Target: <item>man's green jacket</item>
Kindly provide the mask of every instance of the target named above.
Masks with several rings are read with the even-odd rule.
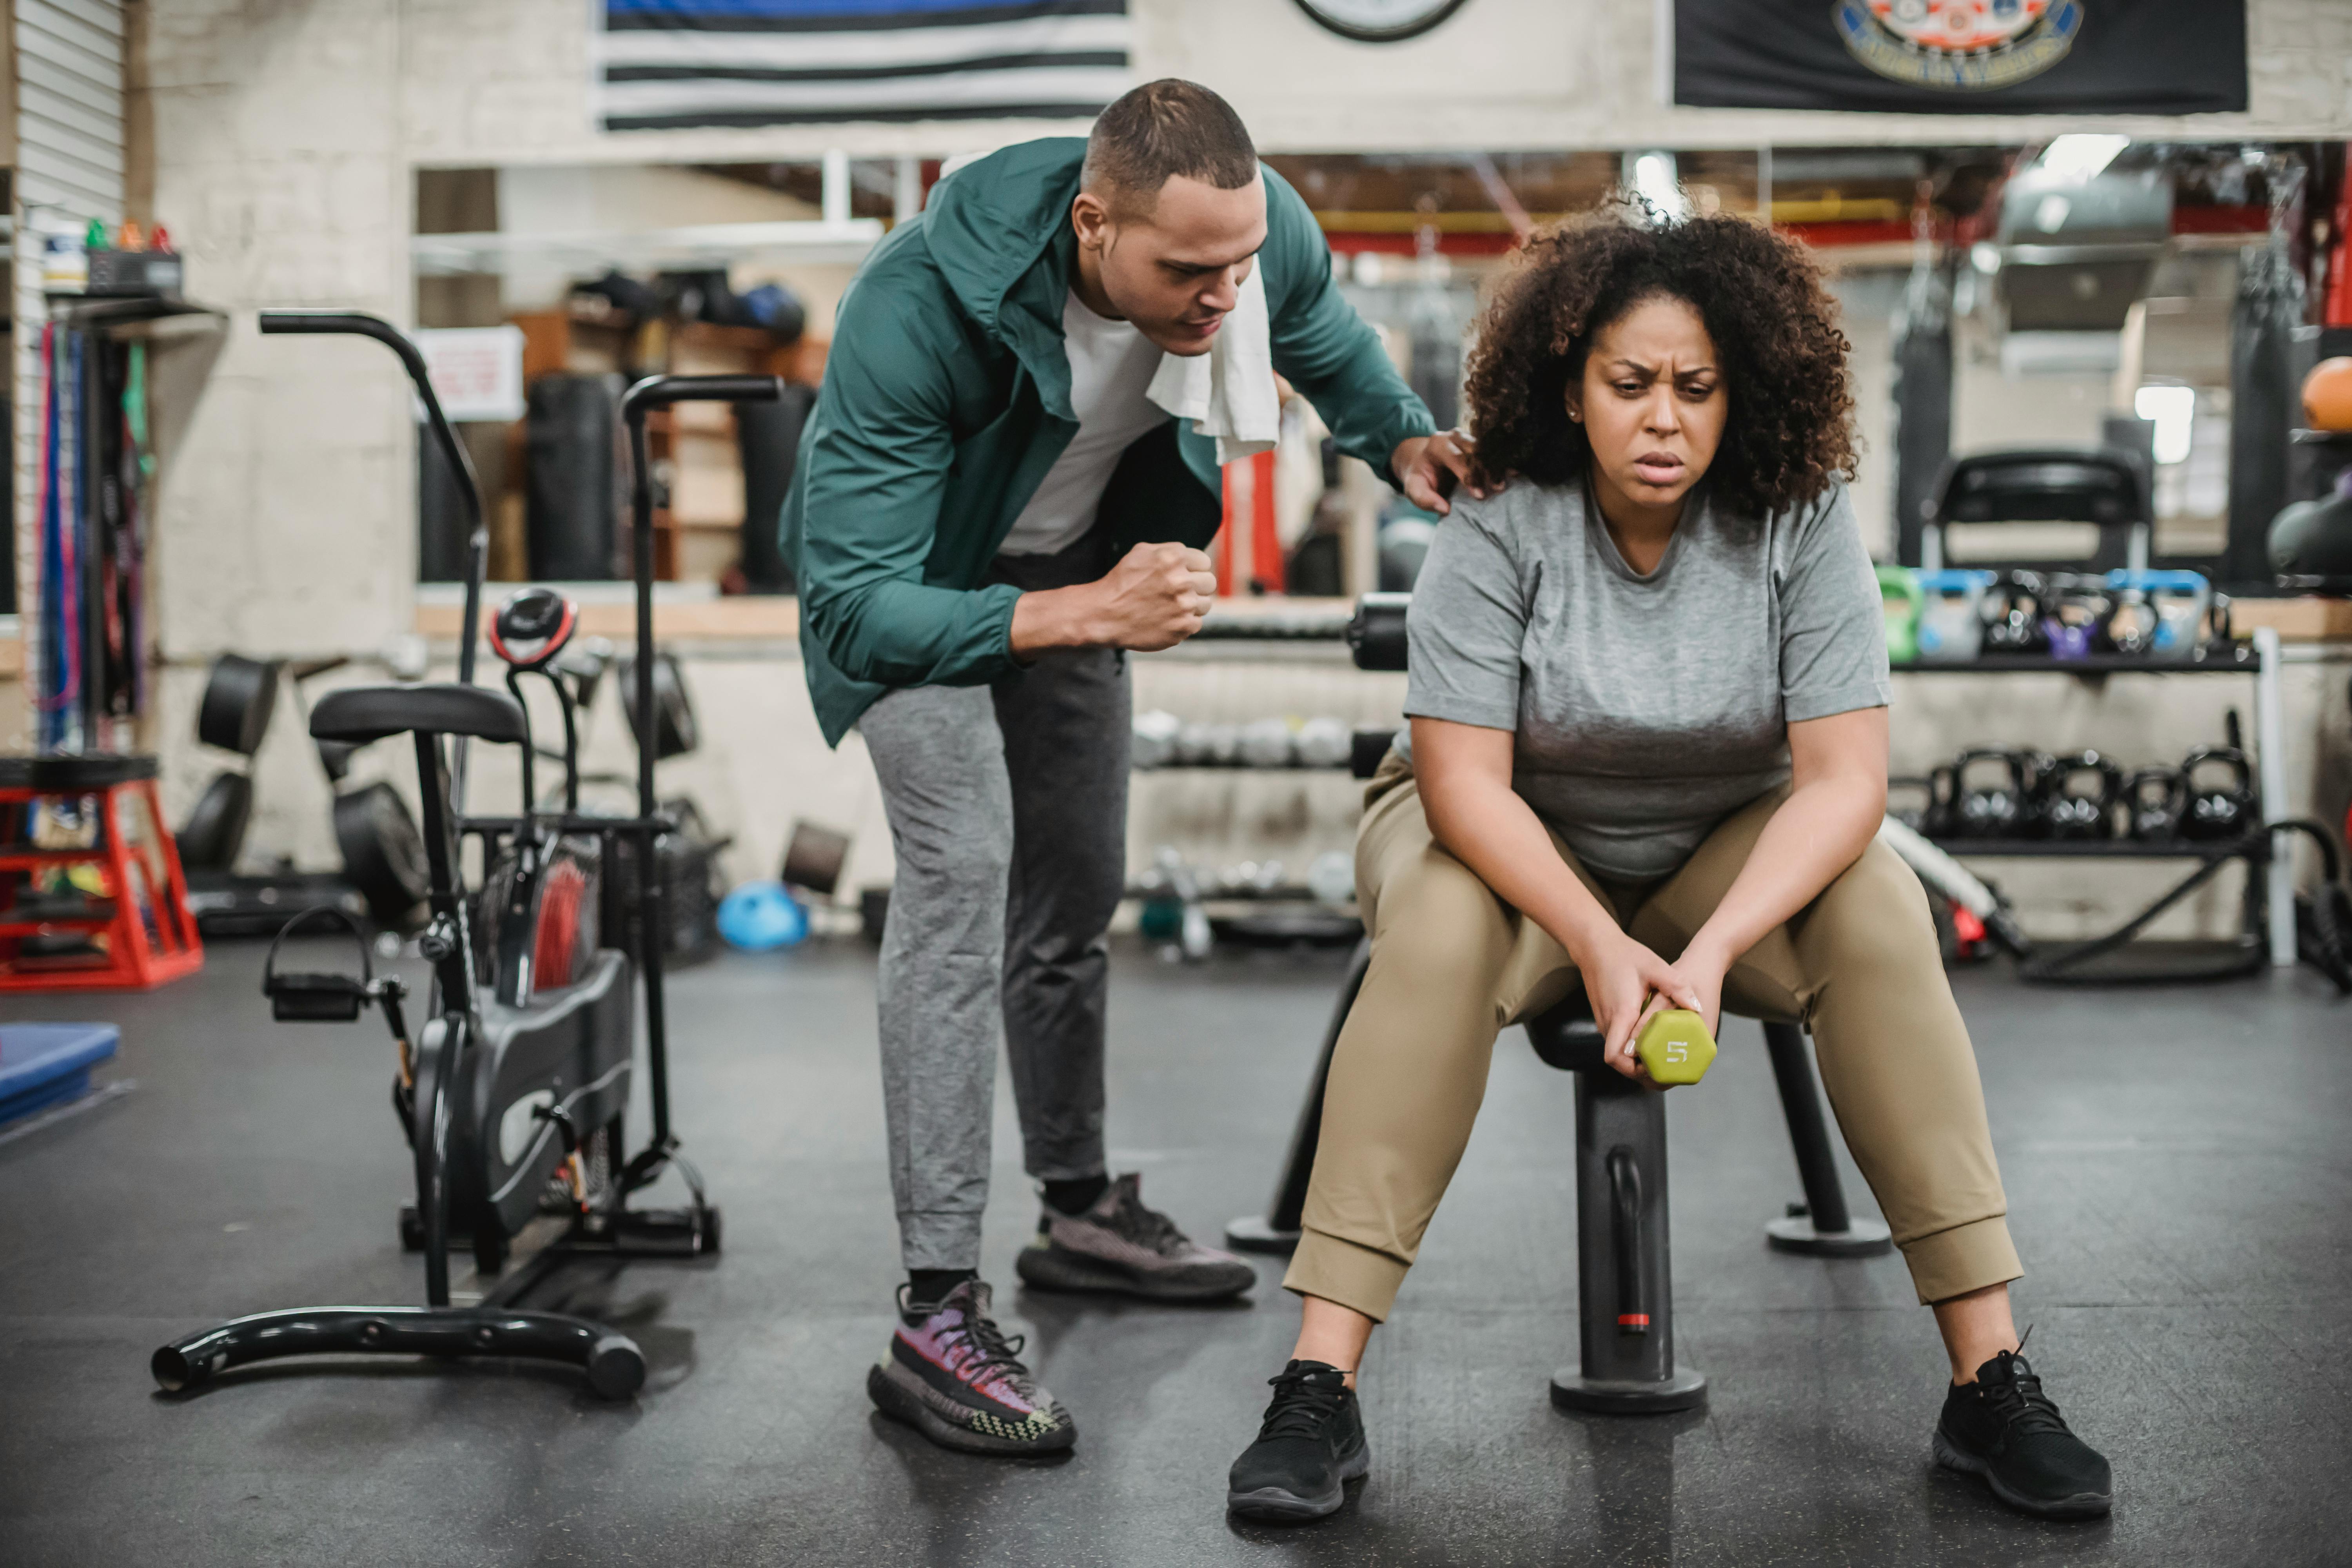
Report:
[[[1086,146],[1082,138],[1048,138],[1009,147],[961,169],[935,188],[924,214],[894,228],[866,261],[840,303],[825,374],[782,518],[782,548],[797,576],[807,679],[827,743],[836,743],[877,698],[893,686],[982,684],[1014,668],[1009,638],[1016,588],[985,582],[1001,542],[1076,431],[1062,321],[1076,246],[1069,219]],[[1275,366],[1317,405],[1344,449],[1384,474],[1397,444],[1434,429],[1426,410],[1394,371],[1377,338],[1334,287],[1328,249],[1305,203],[1279,175],[1265,170],[1268,235],[1260,254]],[[1139,541],[1206,544],[1221,521],[1222,491],[1214,442],[1172,418],[1129,447],[1106,491],[1101,510],[1122,550]]]

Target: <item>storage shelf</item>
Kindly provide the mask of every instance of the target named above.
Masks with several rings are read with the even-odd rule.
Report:
[[[2233,646],[2227,653],[2201,654],[2189,660],[2161,661],[2144,657],[2100,653],[2079,660],[2057,660],[2042,655],[1991,655],[1963,662],[1913,661],[1893,664],[1893,672],[1952,675],[1988,674],[2063,674],[2079,675],[2125,673],[2160,675],[2203,674],[2254,674],[2261,668],[2259,657],[2251,647]]]
[[[1264,766],[1245,763],[1167,763],[1147,767],[1139,765],[1132,770],[1135,773],[1185,773],[1292,774],[1310,773],[1320,774],[1349,773],[1350,763],[1317,764],[1291,763]]]
[[[1937,837],[1928,840],[1955,858],[2162,859],[2219,859],[2266,853],[2267,834],[2257,834],[2232,839],[2202,841],[2183,839],[2155,842],[2128,839],[2052,840],[2005,838]]]

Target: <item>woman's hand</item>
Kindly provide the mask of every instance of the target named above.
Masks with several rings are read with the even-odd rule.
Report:
[[[1712,1039],[1719,1033],[1721,987],[1731,962],[1716,947],[1706,941],[1704,931],[1666,971],[1674,979],[1673,986],[1660,986],[1643,1010],[1635,1030],[1654,1014],[1676,1005],[1700,1016]],[[1696,1001],[1670,1001],[1665,998],[1682,994],[1696,996]],[[1633,1047],[1630,1039],[1627,1047],[1629,1058]]]
[[[1713,1007],[1715,995],[1700,996],[1689,978],[1641,942],[1619,931],[1601,934],[1592,951],[1571,953],[1604,1041],[1604,1061],[1622,1075],[1646,1083],[1650,1079],[1632,1048],[1641,1023],[1652,1013],[1666,1007],[1685,1007],[1699,1012],[1702,1000]]]

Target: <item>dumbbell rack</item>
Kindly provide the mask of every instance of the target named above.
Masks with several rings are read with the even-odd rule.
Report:
[[[1966,662],[1906,662],[1892,667],[1896,675],[2063,674],[2092,679],[2113,675],[2252,677],[2256,686],[2252,732],[2258,803],[2264,822],[2282,820],[2287,814],[2279,639],[2274,628],[2254,630],[2251,646],[2233,644],[2221,651],[2201,649],[2190,660],[2163,661],[2109,653],[2063,661],[2038,655],[1987,655]],[[2296,961],[2294,889],[2284,835],[2256,830],[2239,839],[2210,841],[2063,840],[1939,837],[1933,841],[1948,854],[1968,858],[2246,859],[2252,884],[2247,894],[2248,937],[2258,923],[2266,934],[2268,961],[2274,967],[2291,967]]]

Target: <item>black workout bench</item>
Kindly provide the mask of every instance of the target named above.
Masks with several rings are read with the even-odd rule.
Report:
[[[1607,1414],[1667,1413],[1703,1406],[1707,1384],[1701,1372],[1675,1363],[1664,1094],[1627,1079],[1603,1064],[1601,1036],[1580,992],[1525,1026],[1537,1055],[1549,1067],[1574,1073],[1581,1362],[1553,1375],[1550,1396],[1560,1408]],[[1763,1028],[1805,1198],[1767,1226],[1768,1244],[1778,1250],[1825,1258],[1864,1258],[1888,1252],[1893,1245],[1885,1225],[1853,1216],[1846,1204],[1802,1027],[1795,1022],[1765,1021]],[[1370,937],[1359,944],[1334,1009],[1282,1171],[1265,1215],[1235,1220],[1225,1231],[1229,1246],[1253,1252],[1287,1253],[1295,1247],[1316,1154],[1332,1052],[1370,963]],[[1405,595],[1372,595],[1363,598],[1347,636],[1358,666],[1370,669],[1403,669]],[[1354,772],[1369,777],[1386,747],[1358,746]]]

